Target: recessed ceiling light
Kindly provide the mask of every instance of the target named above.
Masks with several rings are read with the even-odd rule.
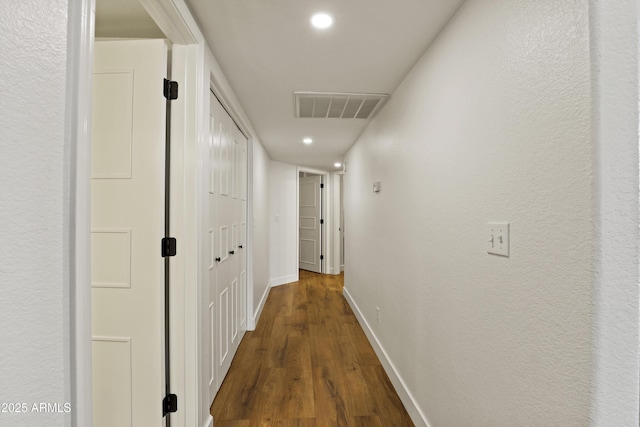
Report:
[[[313,26],[319,29],[325,29],[331,27],[333,23],[333,19],[330,14],[324,13],[317,13],[311,17],[311,22]]]
[[[333,165],[337,168],[338,168],[342,166],[343,165],[339,162],[337,162]]]
[[[304,138],[303,141],[304,144],[310,144],[314,141],[310,138]]]

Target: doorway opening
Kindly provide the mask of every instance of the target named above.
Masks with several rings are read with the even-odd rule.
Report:
[[[336,175],[337,179],[339,179],[339,194],[338,198],[339,208],[339,228],[338,232],[339,240],[339,271],[344,273],[345,265],[345,249],[344,226],[345,220],[344,213],[344,172]]]
[[[90,237],[91,243],[91,339],[93,422],[95,426],[129,425],[152,426],[165,422],[168,427],[178,399],[171,391],[169,293],[170,261],[176,253],[174,239],[170,239],[170,167],[171,149],[169,145],[171,102],[178,92],[170,85],[171,43],[140,2],[97,0],[96,5],[92,96]]]
[[[339,274],[339,259],[332,259],[339,255],[338,236],[339,213],[334,211],[340,203],[333,198],[339,194],[339,183],[334,174],[326,171],[303,167],[297,167],[297,207],[298,211],[296,217],[297,250],[296,255],[299,270],[303,270],[326,274]]]
[[[197,312],[198,268],[202,265],[198,255],[198,246],[201,242],[188,219],[196,215],[198,207],[196,186],[186,184],[203,175],[197,167],[198,140],[204,135],[197,106],[204,105],[203,95],[196,90],[203,77],[198,66],[202,64],[204,39],[182,0],[81,0],[70,6],[70,25],[74,34],[70,43],[72,86],[69,96],[73,116],[70,120],[73,162],[71,167],[72,209],[76,219],[70,246],[73,274],[70,281],[71,341],[71,400],[75,406],[71,416],[73,425],[100,425],[93,422],[100,411],[94,403],[98,400],[107,401],[94,393],[95,371],[92,367],[93,347],[98,346],[103,358],[128,363],[126,353],[138,350],[137,340],[123,332],[92,333],[92,323],[103,320],[92,307],[92,292],[106,290],[127,292],[138,283],[126,259],[138,253],[125,243],[141,237],[140,233],[125,226],[108,225],[105,230],[92,224],[92,177],[98,171],[91,166],[93,144],[91,136],[92,99],[94,74],[94,41],[109,38],[124,41],[133,39],[166,43],[166,60],[156,68],[163,70],[163,78],[149,82],[163,94],[163,81],[171,71],[172,79],[184,83],[172,108],[171,180],[171,235],[177,239],[177,255],[171,258],[172,266],[170,274],[173,283],[180,281],[181,286],[172,286],[170,297],[171,323],[160,328],[171,330],[171,387],[177,398],[179,411],[163,418],[162,424],[193,425],[212,425],[211,417],[200,402],[193,404],[188,391],[199,387],[201,367],[198,351],[198,317],[185,315]],[[165,368],[163,338],[152,337],[161,344],[153,358],[160,359],[160,389],[142,398],[153,401],[152,419],[139,423],[132,417],[109,425],[160,425],[156,422],[157,412],[163,417]],[[98,251],[106,250],[117,255],[119,268],[113,271],[92,266],[92,231],[98,232]],[[138,166],[129,170],[127,162],[118,162],[120,156],[111,156],[102,166],[101,186],[109,181],[107,174],[115,168],[118,176],[137,175]],[[104,67],[105,74],[119,74],[116,79],[126,83],[134,74],[129,66]],[[148,35],[117,33],[140,30],[144,21],[153,23],[155,34]],[[155,238],[152,252],[161,259],[161,243],[164,233],[162,227]],[[141,404],[131,398],[131,411],[140,412],[148,402]],[[105,13],[112,15],[106,22],[119,24],[105,32]],[[121,92],[132,85],[116,84],[113,90]],[[159,139],[163,143],[167,126],[164,122]],[[136,199],[133,207],[144,205],[146,200]],[[112,114],[124,116],[124,112],[110,108]],[[106,284],[107,287],[89,286],[93,282]],[[128,412],[127,404],[122,409],[114,404],[112,408]],[[126,144],[120,144],[121,151],[127,156]],[[108,210],[99,209],[100,215],[109,216]],[[124,393],[117,398],[125,401],[129,394]],[[131,371],[131,380],[141,374]],[[143,13],[145,17],[136,17],[135,10]],[[153,284],[162,290],[162,281]],[[164,209],[160,207],[159,214],[162,218]],[[161,307],[166,298],[159,298]],[[114,94],[104,89],[109,96]],[[164,157],[164,146],[160,151]]]
[[[305,270],[317,273],[323,273],[325,264],[324,259],[323,243],[324,239],[324,227],[325,223],[323,211],[324,199],[325,199],[324,176],[321,174],[299,171],[298,176],[298,265],[300,270]]]

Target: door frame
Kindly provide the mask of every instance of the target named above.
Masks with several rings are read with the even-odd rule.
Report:
[[[330,172],[301,166],[296,167],[296,264],[299,268],[300,247],[299,249],[299,214],[300,202],[299,198],[300,186],[300,173],[308,173],[322,176],[325,191],[322,195],[322,209],[321,214],[324,221],[324,228],[321,232],[321,241],[322,255],[324,255],[324,262],[321,263],[321,274],[333,274],[333,233],[329,232],[333,227],[332,202],[332,193],[333,182]],[[297,270],[296,275],[299,274]]]
[[[171,297],[171,335],[182,339],[172,339],[171,346],[173,357],[171,361],[173,392],[178,394],[178,407],[182,409],[171,418],[176,426],[212,425],[213,421],[210,415],[203,420],[203,403],[200,398],[199,374],[202,370],[198,352],[198,336],[197,289],[198,285],[197,228],[194,219],[198,211],[197,177],[202,174],[198,161],[198,147],[204,140],[202,112],[204,102],[201,87],[207,87],[203,77],[206,42],[183,0],[139,0],[173,45],[171,61],[172,78],[183,82],[179,99],[172,106],[172,170],[171,187],[176,189],[171,204],[173,234],[178,238],[178,251],[185,255],[175,257],[171,274],[172,284],[183,284],[182,288],[173,287]],[[95,23],[95,0],[69,0],[69,32],[67,82],[67,134],[69,141],[69,240],[69,317],[68,322],[70,354],[68,393],[73,408],[70,425],[79,427],[92,425],[92,368],[91,315],[90,260],[91,145],[92,83]]]
[[[300,265],[300,221],[301,217],[300,194],[300,181],[302,178],[319,177],[321,186],[320,193],[319,220],[318,227],[319,225],[319,251],[318,255],[324,255],[324,249],[325,234],[324,223],[324,207],[326,203],[323,189],[329,187],[325,185],[325,179],[324,175],[299,172],[298,173],[297,181],[298,179],[298,210],[297,214],[298,232],[298,270],[302,269]],[[324,258],[319,260],[320,262],[320,273],[324,273],[324,268],[327,263],[325,263]],[[308,272],[312,270],[304,269]]]
[[[332,187],[334,208],[333,209],[333,216],[335,223],[333,237],[334,235],[333,254],[333,274],[339,274],[344,271],[343,255],[344,251],[343,245],[344,239],[344,220],[343,191],[344,171],[332,173],[333,183]]]

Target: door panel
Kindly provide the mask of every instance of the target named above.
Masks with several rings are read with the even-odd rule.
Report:
[[[93,407],[94,417],[94,425],[106,425],[107,421],[113,425],[128,427],[132,426],[132,355],[130,338],[106,337],[92,336],[92,349],[94,401],[97,400],[94,392],[98,391],[100,404]],[[113,408],[118,408],[114,412]]]
[[[93,94],[91,234],[92,242],[92,326],[94,427],[125,426],[156,427],[162,424],[161,402],[164,388],[164,328],[163,261],[159,249],[163,235],[164,185],[165,102],[162,87],[167,68],[167,43],[161,39],[140,41],[99,41],[95,43],[94,90]]]
[[[321,189],[322,177],[318,175],[299,178],[299,268],[319,273],[321,272],[321,262],[320,258],[321,252]]]

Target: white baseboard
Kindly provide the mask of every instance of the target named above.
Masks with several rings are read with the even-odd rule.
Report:
[[[339,275],[341,271],[338,267],[338,269],[334,268],[329,268],[328,270],[328,274],[335,275]]]
[[[299,278],[298,274],[293,274],[295,275],[286,276],[279,278],[271,279],[269,283],[270,288],[271,287],[278,286],[298,281],[300,279]]]
[[[260,300],[259,304],[257,308],[253,314],[253,323],[254,329],[257,324],[265,304],[269,294],[271,287],[272,286],[267,286]]]
[[[416,427],[428,427],[430,426],[425,415],[416,403],[415,399],[396,369],[395,366],[372,330],[356,303],[351,296],[346,287],[343,287],[343,295],[351,307],[381,363],[412,420]]]
[[[205,421],[203,425],[203,427],[214,427],[214,422],[213,417],[209,414]]]

